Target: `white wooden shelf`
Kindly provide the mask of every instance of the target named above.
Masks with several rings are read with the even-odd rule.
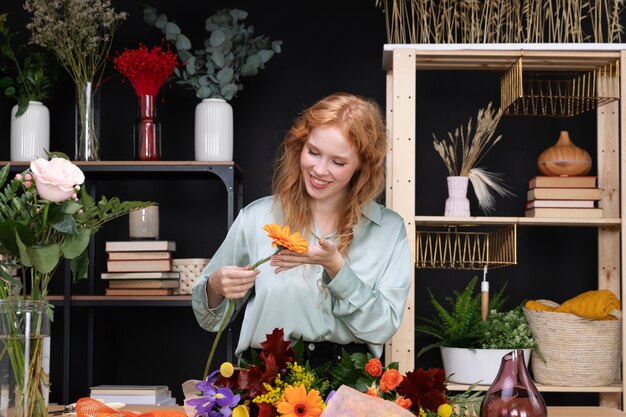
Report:
[[[477,216],[467,217],[424,216],[423,216],[415,216],[415,226],[466,226],[489,225],[510,225],[514,224],[526,226],[587,226],[598,227],[602,226],[611,227],[620,227],[622,222],[620,218],[599,218],[595,219],[579,218],[549,218],[527,217],[481,217]]]
[[[549,392],[572,393],[623,393],[622,383],[620,382],[605,386],[584,387],[560,386],[546,385],[535,383],[536,386],[540,392]],[[451,391],[464,391],[470,386],[467,384],[450,383],[447,387]],[[476,391],[487,391],[490,386],[488,385],[477,385],[475,388]]]

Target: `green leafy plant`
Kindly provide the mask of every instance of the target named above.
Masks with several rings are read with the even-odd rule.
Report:
[[[31,49],[27,54],[23,47],[13,48],[12,43],[13,36],[7,24],[7,13],[0,14],[0,89],[4,90],[4,95],[9,98],[14,99],[18,102],[18,109],[16,113],[16,117],[20,116],[27,110],[29,101],[42,101],[48,98],[52,79],[55,73],[52,56],[45,49]]]
[[[179,83],[195,90],[197,98],[221,98],[230,101],[243,87],[239,77],[256,75],[275,54],[281,52],[282,40],[272,40],[266,36],[253,36],[254,28],[243,23],[249,13],[239,9],[221,9],[205,20],[205,28],[210,34],[203,44],[203,48],[192,51],[192,44],[188,37],[183,34],[177,24],[168,20],[165,14],[158,15],[154,7],[145,4],[143,11],[144,21],[148,24],[161,30],[166,40],[173,44],[183,65],[183,69],[175,68],[175,74]]]
[[[435,310],[436,314],[433,318],[417,318],[425,324],[416,326],[416,333],[435,338],[434,342],[424,347],[418,352],[418,356],[431,349],[439,346],[469,348],[482,348],[484,343],[489,343],[487,334],[497,334],[505,339],[506,331],[502,334],[505,327],[497,323],[501,321],[496,313],[494,320],[500,332],[494,332],[489,319],[483,322],[481,316],[480,294],[474,294],[474,290],[478,281],[478,277],[474,276],[462,292],[454,291],[454,298],[449,296],[445,298],[450,307],[448,309],[438,301],[429,289],[431,303]],[[489,302],[489,311],[495,313],[499,311],[506,300],[504,294],[506,283],[499,291],[491,295]]]
[[[507,349],[511,348],[528,349],[536,349],[536,343],[520,305],[513,309],[507,312],[499,312],[495,310],[490,311],[487,322],[484,327],[484,339],[481,345],[482,349]]]

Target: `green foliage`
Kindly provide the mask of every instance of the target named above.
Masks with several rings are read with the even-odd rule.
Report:
[[[499,312],[495,310],[490,311],[487,322],[484,325],[484,332],[485,336],[483,341],[481,347],[485,349],[517,349],[536,348],[536,343],[532,336],[532,334],[522,310],[522,306],[517,306],[516,308],[507,312]]]
[[[48,98],[51,82],[54,75],[54,67],[52,58],[49,52],[44,49],[31,50],[25,56],[20,64],[19,54],[24,51],[22,46],[14,50],[11,45],[12,35],[7,24],[7,14],[0,14],[0,87],[4,92],[5,96],[18,101],[18,110],[15,116],[20,117],[27,109],[29,101],[42,101]]]
[[[482,321],[481,314],[480,293],[474,294],[474,290],[478,281],[478,277],[474,276],[462,292],[453,291],[455,297],[445,296],[449,309],[440,303],[429,289],[431,303],[435,309],[436,315],[431,318],[417,317],[423,324],[416,326],[416,332],[434,339],[434,342],[425,346],[418,352],[417,356],[421,356],[425,352],[433,348],[441,346],[467,348],[481,348],[485,345],[500,344],[506,339],[513,340],[509,336],[518,336],[518,330],[509,327],[504,325],[500,311],[506,299],[504,295],[506,284],[497,292],[491,295],[489,302],[490,318],[486,321]],[[511,316],[507,316],[506,323],[513,323]],[[514,349],[523,346],[509,346]]]
[[[276,53],[280,53],[282,41],[272,41],[266,36],[253,36],[254,28],[243,23],[249,13],[238,9],[221,9],[205,20],[205,28],[209,35],[201,49],[192,50],[191,40],[182,33],[178,24],[168,20],[165,14],[158,15],[154,7],[145,4],[143,11],[144,21],[151,26],[158,28],[165,35],[165,39],[175,46],[179,57],[185,69],[175,68],[175,74],[178,79],[178,83],[194,89],[198,98],[221,98],[230,101],[243,87],[239,77],[256,75],[272,57]]]

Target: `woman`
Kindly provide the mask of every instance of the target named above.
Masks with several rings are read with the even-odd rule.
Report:
[[[409,288],[412,265],[404,223],[399,215],[373,201],[383,190],[385,182],[384,164],[387,147],[385,127],[379,106],[371,100],[344,93],[337,93],[323,99],[308,109],[297,119],[284,140],[275,167],[272,196],[261,198],[241,210],[225,240],[203,272],[193,292],[193,309],[200,325],[210,331],[217,331],[227,308],[226,299],[234,299],[236,312],[246,306],[236,354],[240,356],[250,348],[257,348],[275,328],[283,328],[285,336],[294,341],[301,337],[305,342],[305,353],[313,366],[337,359],[343,348],[350,352],[367,351],[380,358],[385,343],[396,331],[400,325]],[[306,254],[284,250],[256,269],[250,270],[248,266],[274,252],[263,226],[272,223],[289,225],[292,231],[299,231],[310,242]]]

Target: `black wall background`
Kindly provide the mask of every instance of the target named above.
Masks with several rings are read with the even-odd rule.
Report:
[[[346,91],[374,98],[381,106],[385,107],[385,74],[382,68],[382,50],[386,41],[384,15],[371,1],[354,0],[332,1],[243,0],[181,3],[163,0],[155,0],[150,3],[178,24],[196,46],[205,42],[204,20],[221,7],[238,7],[249,12],[247,22],[255,27],[255,33],[284,41],[282,53],[274,56],[259,75],[243,79],[244,89],[231,103],[234,111],[234,159],[244,172],[244,204],[269,193],[274,153],[293,119],[305,108],[330,92]],[[174,307],[161,308],[99,307],[93,310],[96,326],[94,384],[168,384],[179,401],[183,400],[179,385],[187,379],[201,378],[213,337],[199,328],[190,308]],[[596,232],[594,228],[527,227],[518,229],[518,266],[489,271],[488,278],[494,291],[507,282],[510,308],[526,299],[545,298],[561,302],[581,292],[597,287]],[[446,169],[432,147],[432,132],[441,137],[467,121],[490,101],[499,104],[498,73],[481,72],[427,71],[417,73],[417,213],[421,215],[442,215],[446,196]],[[98,185],[104,195],[130,199],[159,201],[161,208],[161,238],[177,241],[176,258],[211,257],[226,233],[225,187],[218,181],[186,181],[166,177],[148,181],[103,181]],[[555,142],[561,130],[568,130],[573,141],[595,156],[595,116],[593,112],[568,119],[532,118],[503,118],[498,129],[504,139],[489,152],[481,165],[495,172],[502,172],[517,197],[498,200],[495,215],[522,216],[528,179],[537,174],[536,159],[540,152]],[[136,114],[135,93],[109,63],[101,90],[101,160],[132,160],[132,124]],[[193,136],[195,93],[174,83],[163,88],[157,111],[162,124],[162,160],[194,160]],[[51,115],[51,149],[74,155],[74,87],[69,77],[61,68],[48,105]],[[416,270],[416,316],[431,316],[427,287],[440,298],[450,294],[452,289],[461,290],[475,273],[471,271]],[[113,0],[113,6],[130,14],[116,33],[112,54],[145,42],[150,47],[161,42],[161,33],[143,22],[140,1]],[[71,401],[89,394],[86,369],[87,323],[90,311],[83,307],[72,310]],[[129,236],[126,218],[110,222],[96,237],[98,271],[104,271],[104,241],[125,239]],[[60,401],[61,341],[62,321],[54,322],[51,401]],[[28,18],[19,1],[3,1],[0,12],[7,11],[18,42],[26,42],[29,34],[24,25]],[[9,160],[9,113],[14,103],[0,97],[0,160]],[[548,404],[596,404],[597,394],[545,394]],[[431,351],[416,360],[416,367],[441,366],[438,351]],[[473,192],[469,191],[473,213],[480,213]],[[85,282],[73,286],[74,293],[86,292]],[[223,346],[214,364],[226,358]],[[61,279],[55,281],[52,289],[61,292]],[[103,293],[105,285],[98,279],[96,291]],[[417,339],[417,350],[427,342]]]

